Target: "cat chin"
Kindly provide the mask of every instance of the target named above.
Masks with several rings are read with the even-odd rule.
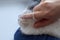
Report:
[[[20,29],[23,34],[30,35],[39,35],[46,34],[60,38],[60,19],[56,21],[56,22],[45,27],[42,27],[37,29],[33,27],[33,25],[35,21],[32,19],[22,19],[20,17],[18,22],[20,26]]]
[[[34,24],[33,20],[27,21],[29,22],[26,21],[27,23],[25,23],[26,24],[28,23],[28,24],[28,25],[21,24],[23,23],[21,21],[20,25],[20,29],[23,34],[30,35],[39,35],[46,34],[60,38],[60,19],[54,23],[49,25],[45,27],[42,27],[37,29],[33,27],[33,22]]]
[[[23,34],[30,35],[39,35],[46,34],[60,38],[60,19],[54,23],[49,25],[45,27],[43,27],[36,29],[33,27],[34,21],[33,19],[23,19],[19,18],[18,22],[20,26],[20,29]],[[25,10],[23,13],[27,11],[31,12],[29,11],[31,10]],[[47,0],[45,1],[49,2]],[[24,20],[24,21],[23,22],[23,20]]]

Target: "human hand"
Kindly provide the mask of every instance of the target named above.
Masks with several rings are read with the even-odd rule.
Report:
[[[34,27],[37,28],[43,27],[53,23],[57,20],[58,20],[58,19],[60,16],[60,4],[59,6],[57,1],[57,3],[50,3],[46,2],[42,2],[39,4],[35,7],[34,6],[33,13],[31,14],[26,15],[22,18],[28,18],[26,19],[33,18],[32,14],[33,16],[34,14],[34,18],[38,21],[35,22]]]
[[[34,8],[33,11],[36,12],[38,12],[34,14],[35,18],[40,21],[37,21],[34,25],[34,27],[39,28],[39,27],[43,27],[55,22],[60,16],[60,10],[59,12],[60,8],[60,5],[57,3],[51,3],[45,2],[41,3]]]

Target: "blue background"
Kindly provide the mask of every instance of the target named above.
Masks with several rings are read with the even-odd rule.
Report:
[[[0,40],[13,40],[14,34],[18,28],[19,27],[17,19],[18,19],[18,15],[22,13],[22,12],[25,8],[25,6],[26,8],[28,4],[27,1],[17,0],[0,0]]]

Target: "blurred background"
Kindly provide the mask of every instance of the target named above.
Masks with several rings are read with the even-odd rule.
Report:
[[[19,16],[22,12],[31,2],[30,1],[32,0],[0,0],[0,40],[13,40],[14,34],[18,28],[19,27],[17,19],[18,19],[18,14]],[[29,2],[28,3],[28,1],[29,1]]]

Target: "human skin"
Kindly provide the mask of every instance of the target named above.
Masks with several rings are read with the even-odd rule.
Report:
[[[34,24],[34,28],[37,28],[44,27],[53,23],[57,21],[60,17],[60,1],[52,3],[41,1],[41,3],[40,3],[36,6],[33,8],[33,10],[32,14],[25,15],[21,18],[26,18],[24,19],[28,18],[26,19],[33,18],[33,16],[34,14],[34,18],[37,20]]]

